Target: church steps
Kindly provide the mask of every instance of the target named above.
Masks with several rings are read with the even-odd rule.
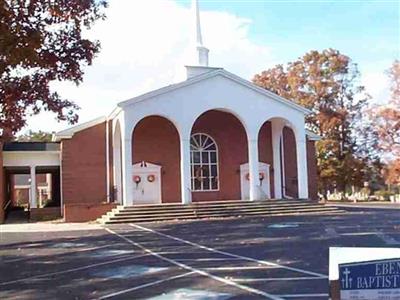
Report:
[[[220,208],[233,207],[271,207],[278,206],[280,207],[285,206],[302,205],[305,203],[312,203],[314,202],[298,201],[279,201],[283,203],[278,203],[278,201],[273,201],[268,200],[252,202],[248,201],[241,201],[240,200],[233,202],[221,203],[210,202],[208,203],[184,205],[182,204],[172,206],[168,205],[134,206],[127,206],[125,207],[121,206],[117,207],[122,210],[131,212],[136,211],[144,211],[142,210],[151,211],[158,211],[156,212],[165,211],[170,211],[174,209],[187,210],[220,207]]]
[[[180,220],[210,219],[228,218],[235,217],[252,217],[256,216],[261,217],[291,216],[308,215],[322,215],[327,214],[332,215],[337,214],[341,214],[344,212],[340,210],[302,210],[298,211],[280,211],[273,213],[253,213],[231,214],[212,214],[208,215],[186,216],[162,216],[164,217],[157,216],[150,218],[119,218],[108,220],[104,224],[130,223],[151,222],[158,222]]]
[[[290,206],[284,207],[278,206],[272,207],[268,206],[244,207],[246,206],[240,207],[208,207],[196,208],[181,210],[170,210],[148,211],[144,210],[144,211],[139,210],[133,211],[127,211],[123,210],[117,213],[120,215],[129,215],[133,216],[146,215],[165,215],[173,213],[189,213],[193,212],[198,214],[206,212],[211,212],[216,213],[233,211],[231,212],[252,211],[271,211],[287,209],[291,210],[295,209],[310,208],[308,209],[315,208],[321,208],[317,205],[293,205],[295,206]]]
[[[227,201],[195,203],[188,205],[146,205],[125,207],[120,206],[108,213],[98,220],[100,223],[105,224],[147,222],[154,222],[178,220],[206,219],[232,217],[258,216],[265,217],[279,216],[321,214],[334,214],[343,213],[343,211],[335,207],[328,207],[314,202],[298,200],[269,200],[252,202],[243,201]]]

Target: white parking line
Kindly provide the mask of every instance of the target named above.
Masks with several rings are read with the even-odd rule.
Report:
[[[61,271],[43,274],[31,276],[15,280],[5,282],[1,282],[0,285],[1,286],[28,281],[34,279],[40,278],[44,278],[57,275],[69,273],[73,272],[87,269],[99,266],[101,266],[118,262],[130,260],[150,255],[148,254],[143,254],[139,255],[130,257],[126,257],[118,259],[108,261],[84,266],[76,268],[69,269]]]
[[[275,278],[269,277],[271,278],[231,278],[233,281],[238,282],[257,282],[276,281],[293,281],[312,280],[326,280],[325,278],[313,277],[289,277]]]
[[[279,295],[280,297],[289,298],[297,298],[301,297],[305,298],[314,297],[329,297],[329,294],[325,293],[318,293],[314,294],[289,294]]]
[[[245,260],[250,261],[269,266],[273,266],[278,267],[289,270],[305,274],[315,276],[322,278],[328,278],[327,275],[306,270],[282,265],[276,263],[263,260],[260,260],[248,257],[227,252],[219,250],[209,247],[205,246],[186,240],[166,234],[138,225],[134,224],[129,224],[130,226],[162,236],[188,244],[198,248],[207,250],[211,252],[217,253],[232,257],[239,258]]]
[[[102,296],[102,297],[96,299],[100,300],[107,299],[120,295],[131,292],[137,290],[147,287],[159,284],[176,279],[188,276],[195,273],[196,272],[188,272],[181,274],[167,278],[155,281],[141,285],[127,289],[123,290],[117,292]]]
[[[262,270],[269,269],[276,269],[281,267],[275,266],[268,266],[264,265],[262,266],[244,266],[234,267],[236,266],[228,267],[210,267],[202,268],[203,270],[212,271],[226,271],[245,270],[251,270],[264,269]],[[317,277],[315,277],[319,279],[321,278]]]
[[[243,259],[235,258],[179,258],[181,259],[176,259],[176,261],[195,261],[200,262],[217,261],[234,261],[241,260]],[[180,254],[182,254],[181,252]]]
[[[395,239],[392,237],[388,235],[383,233],[384,232],[379,232],[375,234],[388,245],[399,245],[400,243],[400,242]]]
[[[335,239],[340,237],[340,236],[337,232],[333,227],[328,227],[325,229],[326,235],[329,238],[333,238]]]
[[[177,266],[190,271],[210,278],[228,285],[230,285],[243,290],[250,293],[260,295],[268,299],[277,300],[284,300],[283,298],[264,292],[260,290],[236,283],[231,280],[214,275],[200,269],[195,268],[166,257],[145,247],[139,243],[135,242],[124,236],[110,229],[104,228],[109,232],[120,237],[129,243],[141,249],[147,253],[152,255]]]

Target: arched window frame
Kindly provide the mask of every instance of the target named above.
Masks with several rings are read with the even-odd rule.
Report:
[[[218,146],[216,142],[210,135],[203,133],[196,133],[191,135],[190,146],[190,155],[191,177],[191,187],[192,191],[197,192],[202,192],[219,191],[219,169],[218,150]],[[210,139],[211,143],[204,149],[203,148]],[[202,180],[198,180],[198,176],[199,174]],[[215,146],[215,149],[208,149],[213,147],[211,146]],[[198,171],[199,167],[201,167],[201,171]],[[199,140],[201,144],[198,145]],[[197,156],[196,153],[200,153]],[[203,159],[207,157],[209,159]]]

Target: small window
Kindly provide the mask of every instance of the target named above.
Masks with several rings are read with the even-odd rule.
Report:
[[[218,152],[216,143],[210,136],[202,133],[198,133],[193,135],[192,135],[190,144],[191,154],[191,187],[193,191],[215,191],[219,189],[218,168]]]

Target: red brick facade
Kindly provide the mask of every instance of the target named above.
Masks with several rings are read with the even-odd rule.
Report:
[[[272,132],[271,123],[269,122],[265,122],[261,128],[258,137],[258,141],[259,161],[261,162],[269,164],[270,168],[270,183],[271,197],[275,197],[274,188],[274,177],[273,160],[272,137]]]
[[[3,164],[3,145],[0,141],[0,224],[4,222],[4,217],[5,219],[4,213],[5,197],[5,180]]]
[[[219,191],[215,192],[192,192],[192,201],[238,200],[241,199],[240,180],[240,165],[248,161],[248,151],[246,131],[238,119],[231,114],[218,111],[209,111],[199,117],[196,121],[192,130],[192,134],[197,133],[205,133],[211,136],[215,141],[218,147],[219,173]]]
[[[317,170],[317,162],[315,145],[315,141],[309,140],[307,140],[307,155],[308,177],[308,184],[309,198],[312,200],[317,201],[318,199],[318,191]]]
[[[284,152],[283,150],[284,155],[283,159],[284,163],[284,188],[286,196],[297,198],[298,196],[298,187],[297,164],[297,153],[295,137],[293,130],[288,127],[284,127],[283,132],[283,146]]]
[[[240,165],[248,162],[248,153],[247,138],[244,128],[238,119],[231,114],[218,111],[209,111],[198,118],[193,126],[192,133],[204,133],[210,135],[218,145],[219,173],[219,191],[212,191],[192,192],[192,201],[231,200],[241,200],[240,179]],[[162,166],[162,203],[180,202],[180,154],[179,135],[174,125],[166,119],[158,116],[144,118],[136,127],[133,134],[133,159],[134,163],[145,161]],[[298,193],[297,182],[297,162],[295,138],[293,131],[285,126],[283,133],[285,187],[287,196],[297,197]],[[270,178],[271,196],[274,197],[274,178],[271,127],[271,123],[266,121],[260,130],[258,138],[259,160],[270,165]],[[307,143],[308,166],[310,195],[314,200],[316,197],[316,178],[315,151],[312,140]]]
[[[68,221],[77,221],[92,220],[98,217],[107,210],[108,206],[105,202],[107,197],[106,186],[106,156],[105,137],[106,127],[104,122],[76,133],[71,139],[62,140],[62,186],[64,206],[64,218]],[[218,111],[209,111],[198,118],[193,127],[192,133],[206,133],[213,137],[218,146],[220,191],[210,192],[192,192],[192,201],[233,200],[241,198],[240,181],[240,165],[248,161],[247,137],[244,128],[238,119],[231,114]],[[181,195],[180,186],[180,154],[179,135],[174,125],[163,117],[153,116],[144,119],[136,126],[132,136],[132,152],[133,162],[147,161],[162,166],[162,203],[180,202]],[[284,167],[286,194],[293,197],[297,197],[297,163],[295,139],[292,129],[284,127]],[[259,133],[259,160],[270,165],[270,176],[271,196],[274,197],[273,163],[270,122],[266,122],[262,127]],[[315,199],[317,194],[316,183],[316,165],[314,141],[307,141],[307,148],[310,198]],[[112,184],[112,168],[110,168],[110,187]],[[112,165],[112,148],[110,148],[110,165]]]
[[[180,147],[179,134],[174,126],[171,122],[164,118],[156,116],[152,116],[144,119],[138,123],[134,129],[132,143],[133,163],[144,161],[163,166],[161,171],[162,175],[162,186],[161,190],[163,203],[180,202]]]
[[[94,207],[99,206],[107,200],[106,183],[106,142],[105,138],[106,126],[105,122],[75,133],[71,139],[65,139],[61,141],[62,163],[61,171],[62,173],[62,192],[64,207],[64,217],[66,221],[76,220],[69,216],[73,214],[78,214],[77,220],[93,220],[99,217],[99,209],[86,209],[87,206]],[[85,206],[81,208],[83,212],[78,212],[78,209],[72,206],[74,204],[84,204]]]
[[[83,203],[79,204],[73,203],[75,204],[64,204],[64,220],[67,222],[80,222],[93,221],[115,208],[117,204],[111,203],[99,203],[87,204]]]

